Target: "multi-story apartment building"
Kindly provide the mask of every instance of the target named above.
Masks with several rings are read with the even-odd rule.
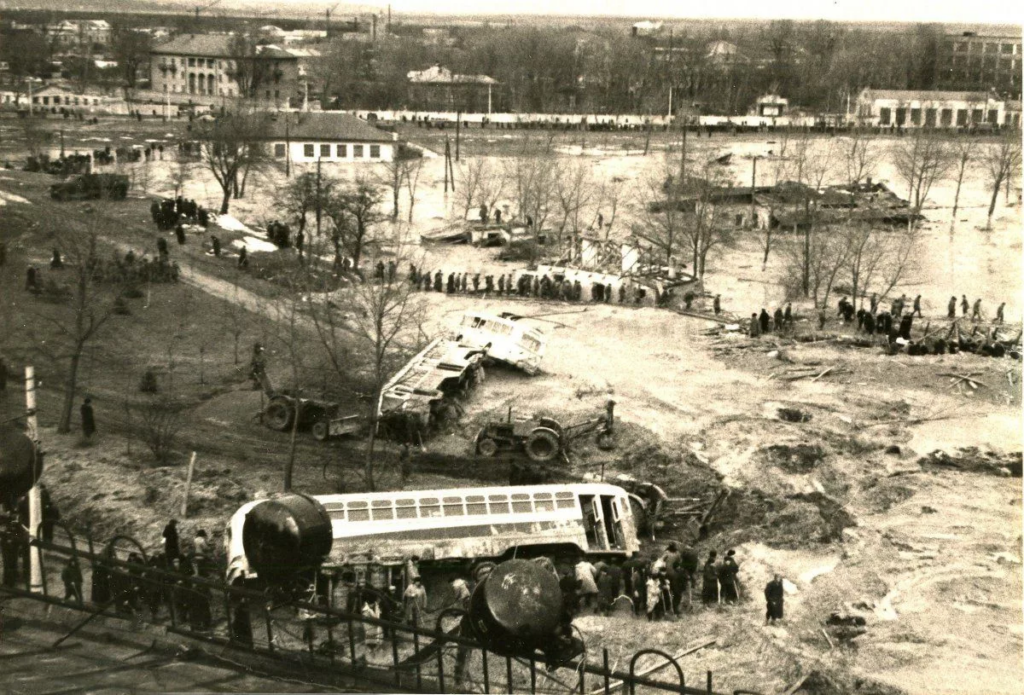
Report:
[[[244,58],[233,49],[234,37],[230,35],[190,34],[176,37],[152,49],[150,65],[151,89],[157,93],[232,98],[247,97],[284,106],[290,105],[293,100],[301,100],[299,59],[297,55],[273,46],[259,46],[254,57]],[[242,80],[250,82],[249,94],[245,94],[239,84],[241,76],[247,73],[248,77]],[[241,61],[250,61],[249,65],[240,67]]]
[[[940,48],[937,70],[937,85],[940,89],[982,91],[995,90],[1003,97],[1019,100],[1021,96],[1022,46],[1022,36],[987,36],[966,32],[959,35],[946,36]]]

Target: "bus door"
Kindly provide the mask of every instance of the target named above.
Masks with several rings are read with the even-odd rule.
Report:
[[[615,496],[607,495],[602,495],[600,499],[602,508],[604,525],[607,537],[610,541],[610,549],[620,550],[624,550],[626,546],[625,541],[625,535],[622,526],[623,522],[622,517],[621,502]]]
[[[591,550],[606,550],[610,547],[608,541],[609,537],[604,521],[604,516],[600,498],[592,495],[580,495],[580,500],[587,540]]]

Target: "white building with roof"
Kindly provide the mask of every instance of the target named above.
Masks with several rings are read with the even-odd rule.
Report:
[[[854,116],[857,124],[876,127],[903,128],[931,127],[940,128],[993,127],[1014,126],[1012,116],[1008,117],[1007,103],[992,92],[983,92],[908,90],[886,90],[864,89],[858,97]]]
[[[285,112],[277,115],[270,123],[266,137],[270,151],[275,160],[283,162],[287,160],[294,164],[337,163],[370,163],[391,161],[395,158],[398,146],[398,135],[378,129],[359,118],[348,114],[333,112]]]

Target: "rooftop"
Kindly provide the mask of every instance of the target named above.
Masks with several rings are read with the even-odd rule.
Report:
[[[362,142],[393,142],[392,134],[380,130],[353,115],[339,113],[307,112],[286,112],[279,115],[269,126],[269,138],[282,140],[286,137],[292,140],[340,140]]]
[[[183,34],[173,38],[169,41],[153,48],[151,52],[157,54],[230,58],[233,54],[231,44],[234,37],[226,34]],[[274,46],[264,46],[259,49],[258,53],[261,57],[279,59],[293,59],[297,57],[286,51]]]
[[[453,74],[450,70],[439,65],[435,65],[427,69],[420,71],[411,71],[407,73],[407,80],[412,83],[435,84],[471,84],[494,85],[499,83],[494,78],[484,75],[467,75]]]
[[[861,94],[861,98],[874,99],[885,99],[911,101],[965,101],[970,102],[985,101],[991,98],[997,100],[999,98],[985,92],[975,91],[908,90],[864,89]]]

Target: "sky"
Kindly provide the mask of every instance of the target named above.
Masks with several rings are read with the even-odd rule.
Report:
[[[841,21],[984,23],[1021,24],[1024,12],[1015,0],[784,0],[777,2],[762,0],[719,0],[715,2],[682,2],[678,0],[442,0],[391,0],[393,12],[420,14],[537,14],[645,17],[775,19],[784,18],[804,20],[821,19]],[[359,4],[386,7],[388,0],[362,0]]]

